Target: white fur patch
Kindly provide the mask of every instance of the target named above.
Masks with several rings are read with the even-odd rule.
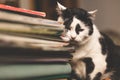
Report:
[[[77,75],[81,78],[84,78],[85,80],[86,76],[86,70],[85,63],[81,61],[80,63],[80,61],[78,62],[77,63],[74,67],[75,70]]]
[[[75,53],[72,53],[73,57],[73,62],[76,62],[77,64],[77,61],[83,58],[88,57],[92,58],[92,60],[95,66],[93,72],[90,74],[89,75],[91,78],[91,80],[95,77],[98,72],[101,72],[103,74],[106,68],[106,55],[103,55],[101,49],[102,51],[101,46],[99,42],[99,39],[101,36],[98,30],[94,24],[93,26],[93,30],[94,30],[92,35],[90,36],[88,35],[89,31],[88,27],[80,20],[76,19],[78,18],[73,17],[73,21],[70,26],[70,30],[66,30],[64,31],[64,35],[60,37],[65,41],[69,41],[73,38],[75,38],[75,41],[77,41],[79,46],[80,46],[76,51]],[[86,78],[86,74],[85,69],[86,67],[84,63],[82,61],[79,65],[75,65],[75,67],[73,64],[75,71],[76,69],[76,72],[79,76],[84,78],[85,76]],[[83,30],[84,28],[84,31],[83,31],[78,34],[75,32],[76,26],[78,23]]]
[[[62,5],[58,2],[57,1],[58,8],[61,10],[65,10],[66,8],[66,7]]]
[[[82,58],[89,57],[91,57],[95,66],[94,70],[93,71],[90,75],[91,79],[92,80],[98,72],[101,72],[103,74],[106,68],[106,61],[105,63],[106,59],[106,55],[103,55],[101,50],[101,46],[98,40],[99,40],[100,36],[100,34],[95,25],[92,27],[94,27],[94,31],[93,34],[90,39],[87,43],[81,46],[79,46],[81,47],[77,49],[75,53],[71,53],[73,54],[73,60],[77,61],[78,60]],[[79,74],[82,75],[84,74]]]
[[[57,21],[62,24],[64,23],[64,21],[61,16],[59,16]]]

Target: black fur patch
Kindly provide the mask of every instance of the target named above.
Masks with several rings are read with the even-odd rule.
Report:
[[[70,30],[70,26],[73,20],[73,17],[70,18],[65,20],[64,24],[66,29]]]
[[[72,70],[70,77],[70,78],[67,79],[70,80],[74,80],[72,79],[81,80],[79,76],[78,78],[78,76],[75,72],[75,71]]]
[[[78,24],[77,23],[76,28],[75,30],[78,35],[80,31],[81,32],[85,29],[81,29],[80,25]]]
[[[62,16],[65,21],[65,25],[69,27],[71,26],[66,25],[66,19],[68,24],[68,22],[69,22],[70,25],[72,21],[68,21],[73,18],[74,16],[78,19],[85,23],[86,27],[87,25],[89,29],[89,35],[92,35],[93,31],[93,24],[91,19],[90,18],[90,14],[87,14],[89,13],[85,10],[80,8],[72,8],[74,9],[70,8],[62,11]]]
[[[100,79],[102,75],[99,71],[99,74],[98,72],[93,80],[100,80]]]
[[[87,74],[91,73],[94,69],[95,66],[92,60],[92,58],[88,58],[90,57],[82,59],[83,63],[84,61],[86,65],[86,74]]]
[[[78,35],[80,30],[81,29],[79,23],[78,25],[77,23],[76,28],[75,30]]]
[[[103,37],[102,41],[101,39],[100,42],[101,43],[103,48],[104,48],[106,49],[102,49],[105,55],[106,53],[105,53],[107,49],[107,59],[106,58],[107,66],[107,70],[105,71],[106,73],[109,72],[113,71],[114,74],[111,76],[111,80],[119,80],[120,78],[120,46],[116,46],[112,40],[106,35],[102,33],[101,33]]]
[[[107,48],[106,42],[105,39],[101,37],[100,39],[99,37],[99,41],[102,47],[102,54],[105,55],[106,54],[108,49]]]
[[[100,40],[99,41],[102,47],[102,53],[104,54],[109,53],[110,55],[112,51],[113,53],[115,45],[114,43],[108,36],[103,33],[101,33],[102,37],[98,39]]]

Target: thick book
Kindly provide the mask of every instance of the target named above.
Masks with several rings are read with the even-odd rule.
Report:
[[[61,77],[60,75],[64,75],[64,76],[62,78],[65,77],[65,75],[67,75],[66,78],[71,72],[71,68],[70,64],[66,63],[67,64],[11,64],[1,65],[0,68],[0,80],[5,80],[10,79],[14,80],[12,79],[16,80],[17,79],[21,79],[28,80],[26,79],[30,80],[28,79],[33,80],[31,79],[35,80],[36,79],[43,80],[43,78],[46,78],[46,80],[48,76],[52,78],[53,76],[57,78],[61,78]]]

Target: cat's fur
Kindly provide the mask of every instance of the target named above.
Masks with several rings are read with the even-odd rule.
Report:
[[[63,34],[62,33],[61,38],[65,41],[70,43],[70,45],[72,45],[76,47],[76,49],[75,53],[72,53],[73,57],[72,62],[71,60],[71,65],[73,69],[72,76],[70,80],[73,78],[75,78],[75,80],[103,80],[108,78],[111,80],[120,80],[120,47],[115,45],[111,39],[107,36],[99,31],[93,21],[95,17],[95,13],[98,11],[96,10],[88,12],[86,10],[79,8],[67,8],[62,5],[59,2],[57,10],[59,17],[58,16],[58,21],[63,23],[65,26],[65,28]]]

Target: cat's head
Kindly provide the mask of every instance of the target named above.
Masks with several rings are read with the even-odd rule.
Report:
[[[86,10],[79,8],[68,8],[64,6],[59,3],[57,3],[58,5],[57,10],[59,17],[58,16],[58,21],[64,24],[65,26],[65,28],[63,34],[62,33],[61,37],[63,40],[68,42],[69,41],[74,41],[78,42],[82,44],[88,41],[90,37],[93,33],[94,32],[93,25],[93,21],[95,17],[95,13],[98,11],[96,10],[88,12]]]

